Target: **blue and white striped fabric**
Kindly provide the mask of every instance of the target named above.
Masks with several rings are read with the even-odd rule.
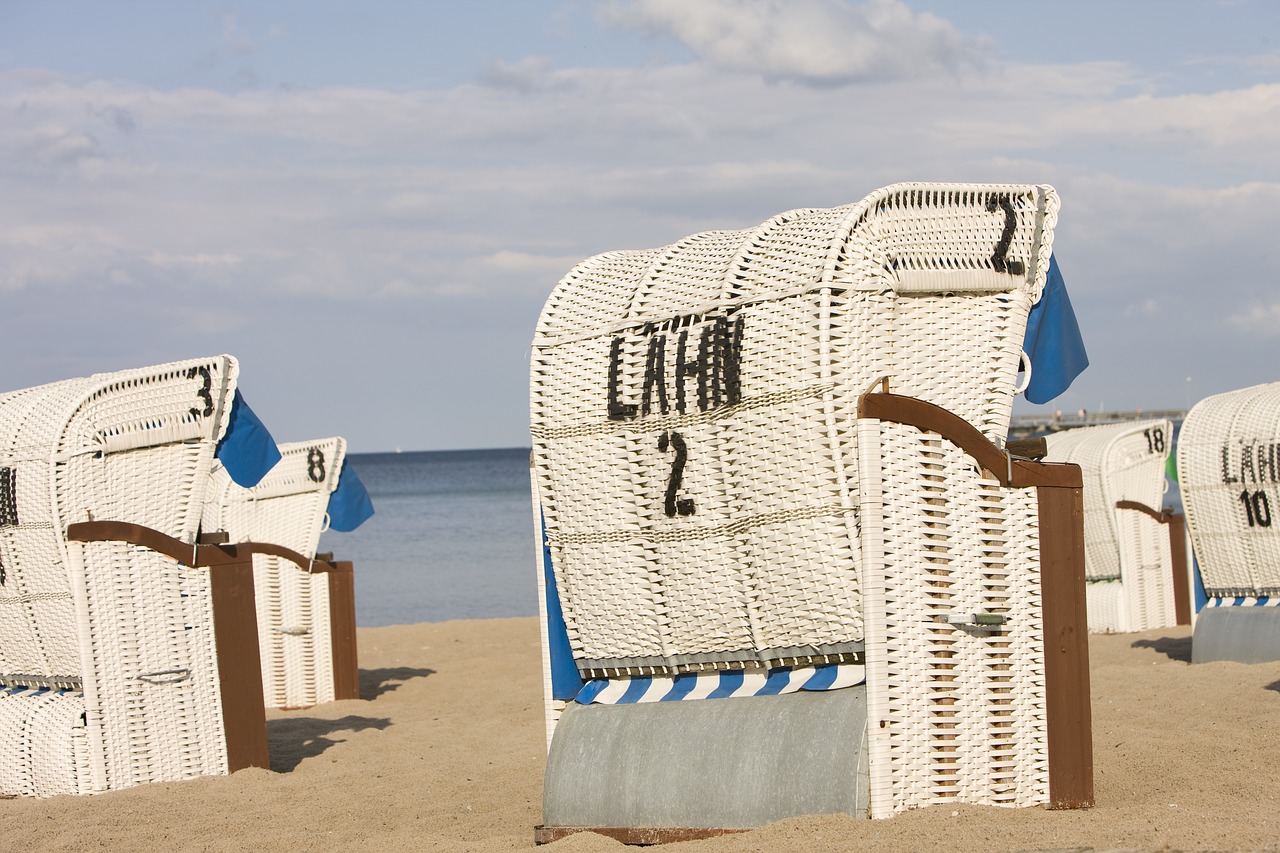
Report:
[[[623,704],[786,694],[802,690],[817,691],[838,689],[864,683],[866,669],[860,664],[825,664],[815,666],[773,669],[766,672],[748,672],[734,670],[705,673],[686,673],[675,676],[640,676],[593,680],[586,683],[574,699],[581,704]]]
[[[1207,599],[1206,607],[1227,607],[1231,606],[1244,607],[1251,606],[1264,607],[1268,606],[1275,607],[1280,606],[1280,597],[1260,596],[1262,597],[1214,597]]]

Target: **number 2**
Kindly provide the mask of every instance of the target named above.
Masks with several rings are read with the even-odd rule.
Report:
[[[676,432],[665,432],[659,437],[658,449],[664,453],[670,448],[675,450],[672,468],[665,496],[664,510],[668,517],[694,515],[695,507],[693,498],[678,499],[677,495],[682,483],[684,466],[687,459],[687,447],[682,436]]]
[[[1025,274],[1025,264],[1021,261],[1008,259],[1007,257],[1017,222],[1016,213],[1008,196],[1001,196],[988,200],[986,208],[990,213],[1003,209],[1005,221],[1003,230],[992,257],[992,261],[995,271],[1018,275]]]

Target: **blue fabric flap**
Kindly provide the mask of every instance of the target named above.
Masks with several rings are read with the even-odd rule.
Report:
[[[567,701],[575,698],[584,684],[572,655],[572,650],[558,595],[552,561],[551,550],[545,538],[545,522],[543,522],[543,565],[548,643],[548,649],[553,698]]]
[[[1023,394],[1029,402],[1038,404],[1047,403],[1066,391],[1076,377],[1090,364],[1075,316],[1055,257],[1051,256],[1045,285],[1040,301],[1031,309],[1025,332],[1023,347],[1030,359],[1032,367],[1031,381]]]
[[[336,489],[330,496],[327,507],[330,529],[342,532],[348,532],[354,530],[375,513],[371,499],[364,485],[351,465],[344,461]]]
[[[218,445],[215,454],[235,483],[246,488],[256,485],[281,458],[278,447],[267,429],[247,404],[238,389],[234,393],[228,428]]]

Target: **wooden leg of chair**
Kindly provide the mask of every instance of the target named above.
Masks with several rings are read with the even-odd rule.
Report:
[[[329,583],[330,617],[335,699],[360,699],[359,689],[354,592],[354,575],[352,562],[347,561],[334,562],[334,570],[328,572]]]
[[[1191,626],[1191,581],[1186,552],[1186,537],[1185,516],[1171,513],[1166,517],[1170,542],[1175,614],[1175,624]]]
[[[1079,488],[1043,488],[1038,488],[1043,628],[1045,648],[1050,799],[1051,808],[1063,809],[1084,808],[1094,804],[1090,692],[1083,539],[1083,490]]]
[[[209,567],[213,601],[215,637],[230,773],[248,767],[269,768],[269,761],[254,587],[252,559],[246,555],[245,559]]]

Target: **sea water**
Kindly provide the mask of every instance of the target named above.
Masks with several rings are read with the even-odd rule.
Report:
[[[327,531],[321,538],[320,551],[332,551],[335,559],[354,561],[358,626],[367,627],[443,620],[537,615],[535,544],[529,483],[529,448],[487,450],[349,454],[346,461],[357,473],[372,498],[376,514],[353,532]]]

